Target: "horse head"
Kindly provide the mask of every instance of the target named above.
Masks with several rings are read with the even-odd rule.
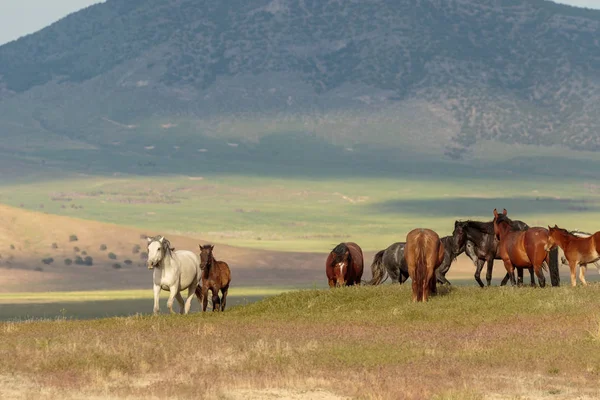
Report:
[[[343,243],[341,243],[332,250],[333,255],[332,264],[333,269],[336,283],[336,286],[344,286],[346,283],[346,273],[350,265],[351,258],[349,248]]]
[[[201,270],[204,270],[209,263],[213,258],[213,256],[212,252],[214,248],[214,245],[206,244],[208,245],[199,245],[200,251],[200,266]]]
[[[465,231],[465,222],[461,221],[455,221],[454,230],[452,236],[453,253],[460,253],[464,248],[466,244],[467,235]]]
[[[147,237],[148,245],[148,256],[147,265],[148,269],[152,269],[159,266],[168,252],[172,251],[170,243],[165,237],[160,235],[155,237]]]
[[[556,225],[553,227],[548,226],[548,237],[546,245],[544,247],[545,251],[549,251],[557,246],[561,246],[564,237],[568,237],[569,233],[567,230],[560,228]]]
[[[497,240],[500,240],[500,235],[502,234],[503,230],[502,230],[500,225],[502,222],[509,223],[510,226],[510,221],[507,216],[507,210],[503,208],[503,213],[499,214],[496,209],[494,209],[493,214],[494,214],[494,218],[493,222],[494,226],[494,233]]]

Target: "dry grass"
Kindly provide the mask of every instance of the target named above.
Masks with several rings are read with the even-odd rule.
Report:
[[[600,284],[584,288],[490,288],[457,288],[434,298],[427,304],[410,304],[410,289],[408,285],[317,290],[287,293],[244,307],[236,307],[223,314],[117,318],[89,321],[49,321],[0,324],[0,382],[0,397],[23,398],[83,398],[198,398],[231,399],[243,398],[334,399],[347,397],[368,399],[429,398],[447,399],[520,398],[597,398],[600,394],[600,342],[598,338]]]

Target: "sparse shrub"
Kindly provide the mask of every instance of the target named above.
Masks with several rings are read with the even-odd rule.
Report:
[[[84,264],[88,266],[92,266],[93,264],[93,258],[89,256],[88,256],[84,258]]]
[[[15,250],[15,246],[12,244],[11,243],[10,248],[11,250]]]
[[[76,253],[80,251],[79,247],[75,246],[73,249],[75,253],[76,251]]]
[[[115,263],[111,266],[115,269],[120,269],[122,268],[120,264],[119,263]]]
[[[136,244],[137,245],[134,245],[132,249],[132,253],[135,254],[139,253],[141,249],[141,246]]]
[[[84,265],[84,261],[82,257],[80,256],[76,256],[74,261],[76,265]]]
[[[58,249],[58,247],[57,243],[52,243],[51,248],[54,249]]]
[[[38,272],[43,272],[43,268],[41,267],[36,267],[34,270]]]
[[[78,241],[78,237],[76,235],[72,234],[71,236],[70,234],[69,241],[71,242]]]
[[[87,254],[87,252],[86,251],[82,251],[81,254],[82,256],[86,256]]]
[[[53,263],[54,261],[55,260],[51,257],[46,258],[42,259],[42,262],[47,265],[49,265]]]
[[[148,259],[148,253],[146,252],[141,252],[140,255],[140,259],[144,260],[144,261]]]
[[[118,259],[117,258],[117,255],[111,252],[109,253],[108,254],[108,258],[114,260]]]
[[[127,259],[123,261],[126,265],[130,265],[132,264],[132,260],[128,259]]]
[[[71,265],[73,262],[73,260],[69,258],[68,258],[64,259],[65,266],[66,265]]]
[[[107,250],[107,246],[105,244],[101,244],[99,249],[101,250],[99,251],[103,251]]]
[[[140,239],[146,240],[148,237],[146,234],[140,234]]]

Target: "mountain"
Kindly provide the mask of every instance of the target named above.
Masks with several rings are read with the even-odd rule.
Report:
[[[4,139],[0,149],[5,153],[59,160],[89,158],[90,152],[106,152],[126,159],[138,157],[137,166],[165,156],[182,158],[244,150],[262,155],[292,159],[299,145],[306,153],[318,151],[320,160],[332,154],[342,159],[354,151],[370,149],[374,152],[402,147],[405,151],[460,158],[476,143],[486,139],[510,144],[559,145],[578,150],[600,150],[600,12],[570,7],[543,0],[374,0],[352,1],[324,0],[110,0],[73,14],[36,33],[0,47],[0,133]]]

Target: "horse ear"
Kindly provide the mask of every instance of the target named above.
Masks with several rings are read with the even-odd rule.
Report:
[[[163,237],[165,236],[160,236],[159,241],[161,244],[163,243],[165,238]]]
[[[152,238],[150,237],[148,237],[146,238],[148,243],[151,243],[152,242]]]
[[[204,249],[202,248],[204,247],[200,244],[198,244],[200,250]]]
[[[493,212],[494,216],[497,217],[498,217],[498,214],[497,209],[494,209]]]
[[[214,245],[211,245],[210,248],[212,251],[214,249]]]
[[[503,211],[503,215],[507,215],[507,211],[504,207]]]

